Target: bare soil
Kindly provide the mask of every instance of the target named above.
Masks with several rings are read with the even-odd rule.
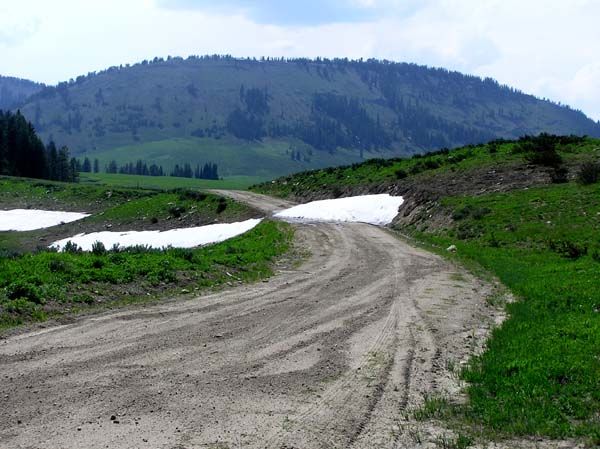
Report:
[[[441,430],[435,425],[416,423],[410,416],[428,395],[460,397],[455,369],[481,348],[489,331],[503,316],[484,301],[495,288],[437,256],[408,245],[387,230],[363,224],[296,225],[298,244],[312,253],[301,267],[282,269],[270,280],[188,300],[181,300],[82,317],[69,324],[14,335],[0,341],[0,448],[15,448],[391,448],[434,447]],[[226,193],[268,213],[286,207],[291,203],[245,192]]]

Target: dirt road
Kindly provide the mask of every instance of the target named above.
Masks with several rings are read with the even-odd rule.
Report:
[[[465,361],[489,328],[491,318],[484,299],[490,288],[433,255],[409,246],[384,229],[362,224],[297,225],[297,241],[313,253],[299,268],[280,270],[272,280],[186,301],[181,300],[82,318],[73,323],[15,336],[0,341],[0,447],[5,448],[293,448],[372,448],[415,447],[415,437],[405,419],[411,408],[421,403],[425,394],[456,392],[457,381],[450,369]],[[229,194],[268,211],[285,207],[286,203],[242,192]]]

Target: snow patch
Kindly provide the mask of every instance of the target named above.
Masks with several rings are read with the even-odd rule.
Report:
[[[158,249],[167,247],[190,248],[220,242],[242,234],[252,229],[260,223],[263,219],[251,219],[243,222],[231,223],[222,223],[198,227],[174,229],[166,231],[154,231],[100,232],[85,234],[80,234],[54,242],[51,246],[63,251],[68,240],[76,244],[85,251],[91,251],[93,244],[98,241],[103,243],[106,248],[110,249],[117,244],[121,247],[128,247],[142,245]]]
[[[316,201],[296,206],[276,213],[275,217],[294,221],[309,222],[360,222],[378,225],[386,225],[392,222],[404,200],[401,196],[391,196],[387,194],[377,194]]]
[[[63,223],[67,223],[79,220],[89,216],[89,214],[72,212],[51,211],[30,209],[16,209],[12,210],[0,210],[0,231],[27,231],[40,229],[55,226]]]

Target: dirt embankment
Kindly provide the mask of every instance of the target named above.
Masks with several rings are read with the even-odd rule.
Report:
[[[448,221],[450,215],[444,214],[431,214],[432,210],[436,209],[440,198],[447,196],[464,195],[479,195],[496,192],[504,192],[531,187],[547,185],[551,183],[551,175],[552,169],[533,165],[521,164],[501,165],[471,169],[466,171],[450,171],[433,175],[426,173],[405,179],[391,182],[343,187],[325,187],[319,191],[309,191],[304,195],[296,195],[289,199],[302,203],[322,199],[360,195],[385,193],[405,197],[405,202],[393,223],[394,227],[418,224],[428,219],[428,226],[436,226],[436,222],[442,224]],[[575,173],[578,165],[568,166],[570,173]]]

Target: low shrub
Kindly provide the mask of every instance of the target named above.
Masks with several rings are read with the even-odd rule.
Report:
[[[44,302],[41,291],[38,286],[28,281],[24,280],[18,280],[13,282],[6,287],[6,295],[8,299],[13,300],[23,299],[32,303],[37,304],[43,304]]]
[[[100,258],[97,258],[93,260],[91,266],[95,269],[100,269],[104,267],[105,265],[105,264],[104,260]]]
[[[64,252],[72,254],[77,254],[82,252],[82,249],[75,243],[69,240],[65,245],[63,249]]]
[[[479,220],[490,213],[492,213],[490,209],[486,207],[477,207],[470,205],[468,205],[455,210],[452,215],[453,220],[458,221],[463,220],[470,217],[476,220]]]
[[[195,191],[189,190],[184,190],[182,191],[176,191],[179,195],[179,197],[182,201],[189,200],[200,202],[204,201],[207,197],[207,194],[202,192]]]
[[[565,167],[556,167],[555,169],[550,172],[550,176],[552,184],[556,184],[567,183],[568,181],[568,176],[569,170]]]
[[[597,183],[600,179],[600,162],[585,162],[580,168],[577,174],[577,181],[582,185],[589,185]]]
[[[226,199],[221,197],[218,202],[216,212],[217,214],[221,214],[223,212],[227,209],[227,201]]]
[[[66,261],[58,259],[53,259],[49,261],[48,266],[49,271],[53,273],[65,273],[69,271],[69,267]]]
[[[408,174],[405,170],[401,169],[398,169],[394,172],[396,179],[405,179],[408,175]]]
[[[566,239],[556,241],[552,239],[548,245],[551,250],[557,253],[563,257],[574,260],[586,255],[588,251],[587,245],[582,245]]]
[[[171,206],[168,210],[169,214],[175,218],[179,218],[186,211],[185,207],[181,206]]]
[[[106,253],[106,249],[104,244],[100,241],[97,241],[92,244],[92,253],[97,256],[101,256],[105,254]]]

